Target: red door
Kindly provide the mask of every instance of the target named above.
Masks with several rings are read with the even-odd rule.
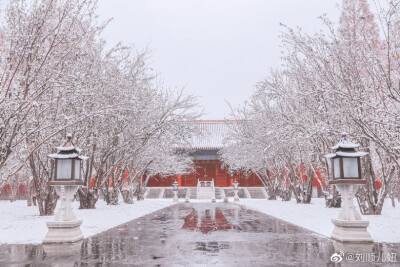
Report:
[[[217,175],[217,178],[216,185],[220,187],[225,187],[229,186],[226,175]]]
[[[216,186],[225,187],[229,186],[229,177],[225,168],[222,168],[222,163],[220,162],[219,161],[216,165]]]
[[[182,175],[182,186],[196,186],[196,183],[195,174],[191,174],[187,175]]]

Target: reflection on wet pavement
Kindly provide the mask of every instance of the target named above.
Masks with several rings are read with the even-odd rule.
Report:
[[[29,245],[0,245],[0,266],[198,266],[340,266],[331,262],[330,258],[333,253],[338,251],[359,252],[366,250],[376,252],[400,252],[400,244],[372,244],[367,248],[355,245],[347,248],[334,243],[329,239],[296,226],[255,211],[246,209],[231,203],[190,203],[175,205],[129,222],[87,239],[78,244],[57,246]],[[392,264],[367,265],[369,263],[351,264],[346,265],[343,261],[342,266],[396,266]]]
[[[195,209],[193,208],[192,212],[184,219],[184,224],[182,229],[191,230],[198,230],[204,233],[209,233],[215,231],[219,231],[228,230],[232,229],[232,226],[223,214],[220,208],[212,207],[211,209],[208,207],[204,209],[199,208]]]

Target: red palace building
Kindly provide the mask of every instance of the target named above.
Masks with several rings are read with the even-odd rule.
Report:
[[[201,133],[200,135],[193,139],[190,149],[190,154],[193,159],[195,171],[189,174],[176,176],[179,186],[190,187],[197,186],[198,181],[214,181],[215,186],[220,187],[227,187],[231,186],[235,178],[242,186],[250,187],[255,186],[259,187],[264,186],[256,174],[245,175],[236,172],[232,177],[228,172],[227,168],[223,167],[223,163],[219,158],[218,152],[222,147],[223,139],[229,135],[229,123],[237,123],[234,121],[211,120],[195,121]],[[171,186],[175,178],[176,177],[161,177],[157,176],[149,179],[147,186],[152,187]]]

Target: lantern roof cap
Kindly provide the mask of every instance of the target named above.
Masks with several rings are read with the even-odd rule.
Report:
[[[339,141],[335,146],[334,146],[330,148],[335,150],[341,148],[349,149],[352,148],[356,148],[360,147],[360,145],[352,142],[351,141],[347,139],[347,135],[349,135],[345,132],[343,132]]]
[[[72,141],[72,136],[71,134],[67,134],[67,141],[61,146],[55,148],[59,151],[55,154],[51,154],[47,156],[55,159],[70,159],[77,158],[83,160],[85,160],[89,158],[78,154],[81,152],[81,148],[75,147]]]
[[[355,151],[355,148],[357,148],[361,146],[358,144],[353,143],[347,139],[347,133],[343,132],[340,139],[338,144],[330,148],[337,151],[334,152],[336,153],[333,153],[325,155],[326,158],[343,157],[353,157],[351,158],[363,157],[369,154],[369,153],[361,151]]]

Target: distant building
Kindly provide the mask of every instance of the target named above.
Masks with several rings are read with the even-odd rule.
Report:
[[[195,171],[192,173],[184,175],[178,175],[176,178],[180,186],[185,186],[189,187],[196,186],[198,181],[214,181],[215,186],[222,187],[232,186],[233,180],[237,179],[241,186],[264,186],[256,174],[245,175],[241,173],[236,173],[232,176],[228,173],[227,168],[222,166],[223,162],[219,158],[218,152],[223,146],[223,141],[229,134],[229,124],[238,122],[233,121],[213,120],[194,121],[196,127],[198,127],[201,134],[192,139],[192,143],[186,148],[179,148],[177,149],[189,150],[194,163]],[[175,177],[164,177],[156,176],[149,179],[148,186],[158,187],[159,186],[170,186],[175,178]]]

